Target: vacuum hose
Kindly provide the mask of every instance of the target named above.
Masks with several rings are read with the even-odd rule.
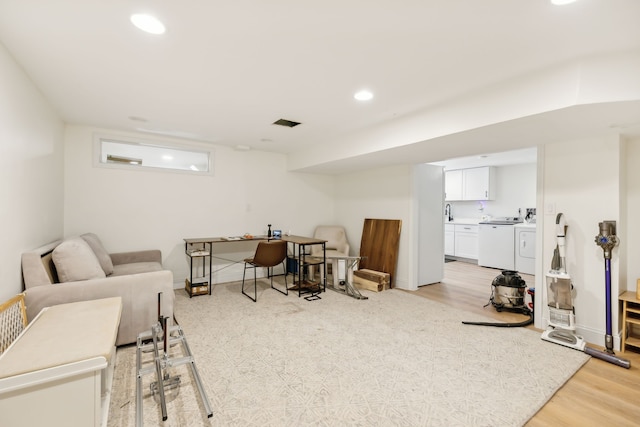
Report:
[[[468,325],[490,326],[495,327],[506,327],[504,328],[513,327],[523,327],[532,324],[534,321],[534,315],[532,311],[525,307],[517,309],[504,308],[501,310],[505,310],[529,315],[529,319],[521,322],[515,323],[510,323],[476,322],[462,321],[463,324]]]

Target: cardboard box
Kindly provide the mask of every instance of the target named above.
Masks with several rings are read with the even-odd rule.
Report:
[[[367,269],[363,269],[361,270],[357,270],[353,272],[353,277],[354,285],[359,289],[368,290],[376,292],[380,292],[390,288],[390,274]]]
[[[188,279],[185,279],[185,289],[187,293],[191,296],[204,295],[209,293],[209,287],[208,283],[197,283],[191,284]]]

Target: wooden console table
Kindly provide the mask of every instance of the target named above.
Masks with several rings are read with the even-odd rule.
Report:
[[[121,315],[122,301],[119,297],[57,305],[43,309],[0,357],[0,416],[3,426],[22,427],[53,425],[69,427],[106,426],[115,358],[115,342]]]

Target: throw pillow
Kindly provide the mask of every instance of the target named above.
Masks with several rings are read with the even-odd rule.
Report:
[[[87,242],[87,243],[93,251],[97,258],[106,276],[113,274],[114,268],[113,263],[109,254],[105,249],[97,235],[93,233],[87,233],[80,236]]]
[[[106,277],[106,276],[96,256],[89,245],[80,237],[74,237],[64,241],[56,247],[52,253],[52,257],[61,283],[73,281],[79,281]]]

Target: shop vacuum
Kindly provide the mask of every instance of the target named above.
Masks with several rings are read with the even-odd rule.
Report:
[[[523,314],[530,317],[522,322],[509,323],[479,322],[473,322],[463,321],[462,324],[499,327],[521,327],[529,325],[534,322],[533,310],[525,305],[526,284],[517,271],[509,270],[503,270],[492,282],[492,290],[489,302],[483,307],[487,307],[490,303],[499,312],[506,311]]]
[[[614,354],[613,348],[611,302],[611,254],[612,250],[618,242],[615,226],[615,221],[604,221],[599,224],[599,233],[595,239],[595,243],[603,249],[605,262],[606,329],[605,345],[607,350],[601,351],[587,346],[583,338],[575,333],[575,311],[572,300],[573,285],[570,277],[566,270],[565,249],[566,225],[563,214],[559,213],[556,218],[556,225],[557,245],[552,263],[551,270],[546,274],[547,286],[547,300],[549,311],[549,329],[543,332],[541,339],[581,351],[592,356],[625,368],[630,368],[630,361],[619,357]]]

